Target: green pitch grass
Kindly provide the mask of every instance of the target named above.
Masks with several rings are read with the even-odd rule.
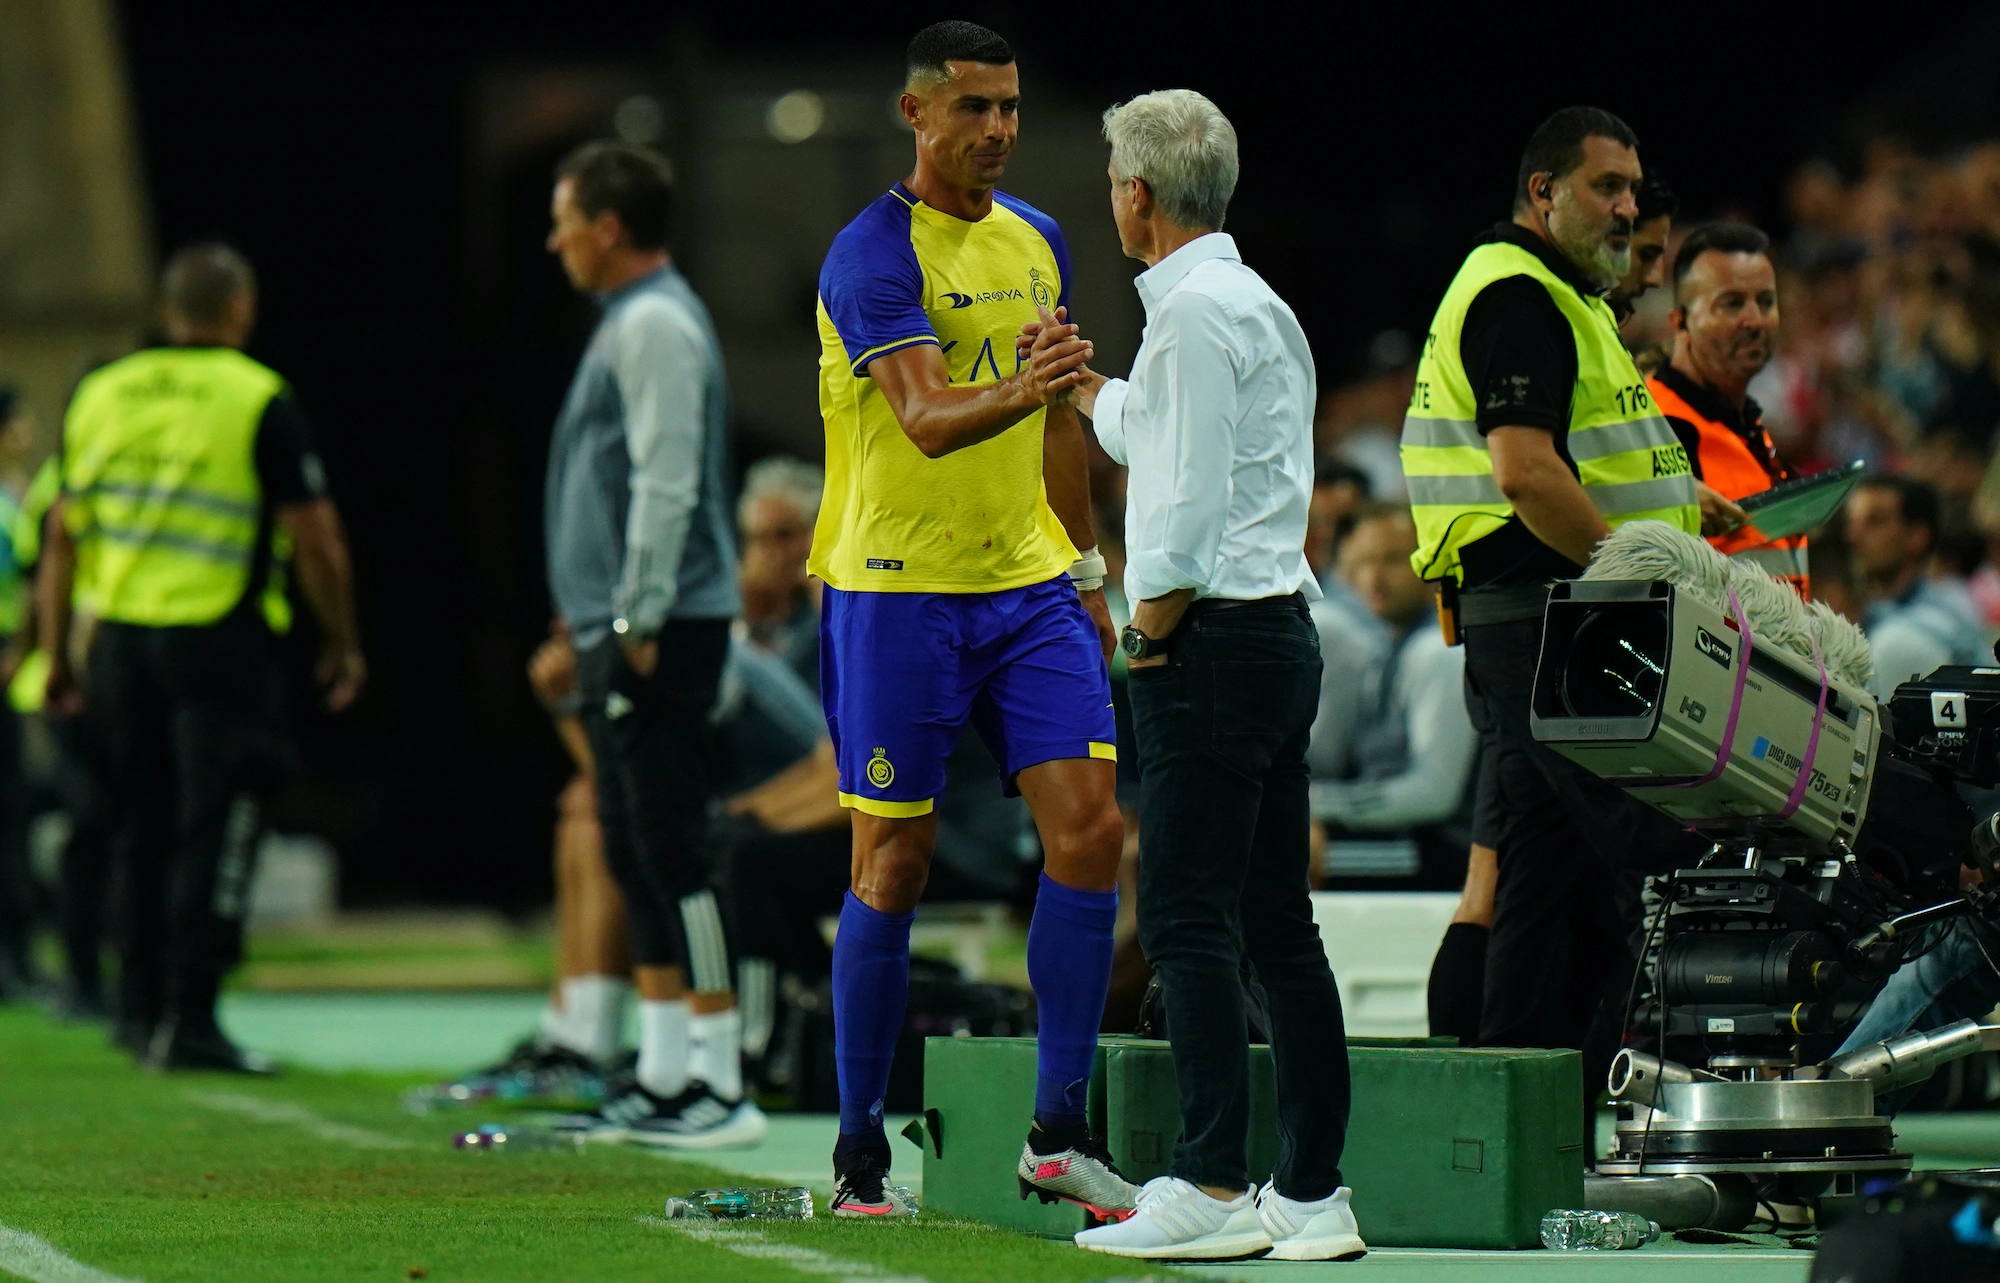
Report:
[[[294,1071],[266,1081],[211,1074],[153,1075],[136,1070],[93,1029],[63,1028],[34,1011],[0,1007],[0,1226],[38,1236],[86,1267],[145,1283],[319,1280],[547,1281],[700,1280],[784,1281],[851,1276],[906,1283],[1067,1283],[1148,1273],[1064,1245],[929,1216],[898,1224],[816,1221],[754,1225],[752,1235],[691,1237],[658,1220],[664,1197],[698,1187],[743,1183],[742,1178],[625,1147],[596,1146],[583,1153],[484,1155],[455,1151],[448,1136],[492,1115],[409,1116],[398,1103],[411,1078]]]

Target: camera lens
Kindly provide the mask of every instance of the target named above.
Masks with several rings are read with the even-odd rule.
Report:
[[[1650,715],[1660,694],[1666,667],[1667,629],[1665,612],[1652,607],[1595,609],[1586,615],[1574,634],[1561,682],[1561,696],[1567,715],[1578,718],[1632,718]]]

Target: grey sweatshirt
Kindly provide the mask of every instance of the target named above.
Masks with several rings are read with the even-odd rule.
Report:
[[[576,372],[553,433],[546,487],[545,527],[551,596],[583,649],[609,637],[614,619],[626,619],[635,635],[651,635],[667,619],[728,619],[740,608],[728,486],[728,407],[722,356],[707,310],[682,275],[670,265],[603,297],[603,315]]]

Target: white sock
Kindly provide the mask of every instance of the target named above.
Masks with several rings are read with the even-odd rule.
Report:
[[[742,1047],[745,1057],[755,1058],[764,1056],[775,1028],[776,966],[770,958],[745,957],[738,960],[737,973],[738,1010],[741,1014],[743,1031]]]
[[[566,1010],[558,1007],[552,999],[544,1007],[539,1018],[537,1034],[537,1040],[543,1047],[558,1046],[569,1046],[572,1035],[572,1026]]]
[[[641,1032],[636,1075],[640,1085],[657,1096],[669,1098],[679,1095],[686,1087],[689,1079],[690,1045],[690,1003],[685,999],[668,1001],[642,1000],[640,1004]]]
[[[600,1063],[608,1063],[617,1053],[622,1037],[626,1000],[631,991],[630,982],[615,976],[595,974],[565,978],[562,982],[565,1031],[555,1039],[559,1044]]]
[[[740,1013],[734,1008],[726,1011],[691,1016],[688,1027],[692,1051],[690,1067],[691,1076],[707,1083],[716,1096],[725,1101],[734,1102],[742,1098],[741,1044],[742,1024]]]

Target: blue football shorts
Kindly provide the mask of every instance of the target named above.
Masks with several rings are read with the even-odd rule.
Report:
[[[968,719],[1001,766],[1003,792],[1015,796],[1017,773],[1042,762],[1065,758],[1116,759],[1116,734],[1106,666],[1095,629],[1067,575],[1044,583],[995,593],[969,594],[823,591],[821,626],[821,693],[838,764],[840,803],[875,816],[906,817],[930,813],[946,782],[946,763]]]

